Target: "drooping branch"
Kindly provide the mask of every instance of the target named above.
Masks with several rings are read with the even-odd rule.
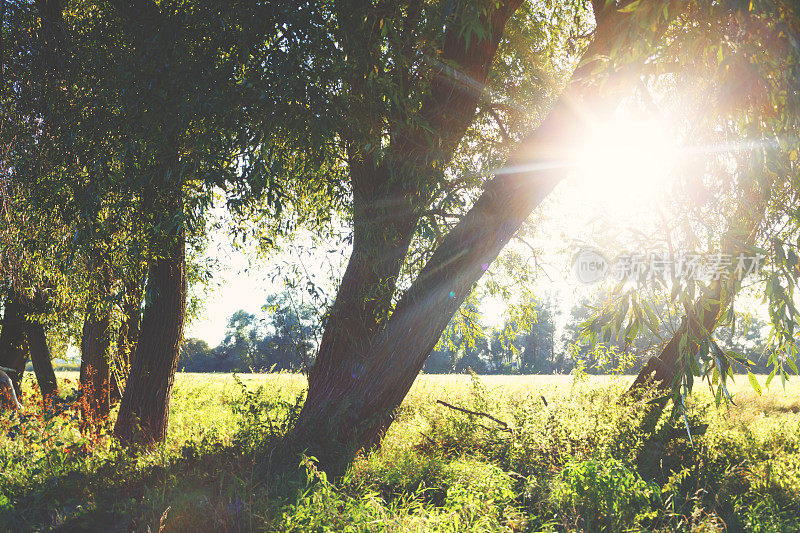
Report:
[[[626,395],[635,397],[648,386],[655,386],[658,390],[665,392],[673,389],[689,364],[688,359],[696,354],[701,342],[709,337],[716,328],[723,311],[729,307],[741,286],[741,280],[737,279],[735,274],[732,270],[727,278],[716,280],[701,291],[702,295],[689,308],[687,314],[683,317],[679,328],[658,355],[649,359],[637,376]],[[749,247],[755,244],[766,216],[769,198],[773,187],[772,183],[761,184],[753,183],[744,196],[736,211],[730,220],[730,225],[720,245],[722,252],[735,257],[748,251]],[[661,410],[666,404],[666,400],[657,405]],[[686,348],[681,350],[682,340]]]

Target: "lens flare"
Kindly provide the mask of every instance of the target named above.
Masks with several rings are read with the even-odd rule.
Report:
[[[636,206],[656,198],[677,161],[678,153],[676,144],[669,134],[669,127],[655,119],[640,119],[633,117],[621,117],[614,120],[596,125],[588,134],[579,156],[577,175],[583,189],[596,202],[601,202],[610,211],[627,211],[629,207]]]

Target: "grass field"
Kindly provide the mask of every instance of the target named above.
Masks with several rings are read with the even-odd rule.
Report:
[[[664,417],[653,435],[640,432],[641,404],[622,408],[617,401],[628,379],[591,377],[576,382],[570,376],[420,376],[378,452],[358,459],[344,480],[330,484],[308,459],[297,476],[274,476],[264,458],[285,429],[303,396],[304,377],[284,374],[240,375],[178,374],[172,403],[170,434],[164,447],[138,455],[119,448],[110,438],[86,439],[80,435],[75,408],[47,418],[35,406],[35,394],[26,394],[23,415],[0,415],[0,531],[61,530],[120,531],[374,531],[638,531],[799,531],[800,519],[800,388],[795,380],[757,397],[742,376],[733,388],[735,406],[715,408],[709,395],[701,390],[692,397],[687,420],[691,426],[709,425],[705,434],[687,438],[683,420]],[[437,398],[469,410],[485,412],[508,424],[508,429],[485,417],[466,414],[436,403]],[[62,395],[69,396],[78,374],[62,371]]]

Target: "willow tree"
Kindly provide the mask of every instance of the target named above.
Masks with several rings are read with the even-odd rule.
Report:
[[[678,307],[683,315],[679,328],[663,341],[635,379],[629,396],[637,396],[650,384],[661,392],[662,401],[651,404],[651,425],[670,398],[680,413],[696,380],[707,380],[718,402],[730,400],[726,383],[735,371],[745,371],[758,392],[761,388],[751,371],[753,362],[734,352],[721,350],[715,341],[715,329],[723,327],[736,329],[734,300],[748,285],[763,293],[772,324],[772,344],[766,355],[771,370],[767,383],[777,376],[786,381],[789,371],[797,372],[795,282],[800,224],[794,211],[798,193],[797,130],[800,120],[800,50],[795,43],[800,35],[800,12],[794,3],[763,2],[738,11],[715,5],[705,6],[702,16],[685,22],[670,48],[684,49],[698,42],[715,42],[715,47],[705,47],[683,61],[684,69],[672,76],[673,89],[689,87],[704,94],[704,113],[696,114],[690,139],[695,151],[689,170],[676,185],[675,199],[688,206],[681,219],[667,226],[673,246],[705,256],[729,258],[716,279],[706,281],[673,275],[650,289],[662,293],[663,299]],[[637,295],[642,285],[619,287],[606,309],[584,325],[587,336],[595,343],[608,333],[623,333],[631,343],[637,336],[656,335],[659,324],[655,311]],[[756,261],[761,267],[750,270],[743,261]],[[706,191],[705,200],[698,201],[697,189]]]
[[[532,132],[518,126],[525,118],[525,106],[512,98],[524,86],[538,88],[524,72],[536,54],[521,58],[513,49],[524,37],[532,49],[544,49],[532,28],[540,28],[546,42],[557,42],[559,33],[545,24],[554,17],[542,5],[517,2],[405,3],[390,7],[364,2],[333,3],[328,14],[341,80],[334,87],[344,111],[337,130],[339,155],[352,187],[352,254],[327,321],[315,365],[310,369],[308,395],[289,443],[317,457],[328,471],[340,474],[358,450],[375,446],[447,323],[478,280],[539,203],[569,172],[584,133],[652,74],[660,84],[677,77],[705,97],[717,98],[706,122],[696,124],[713,132],[736,121],[734,140],[743,146],[757,136],[758,146],[788,148],[781,172],[792,177],[791,151],[796,101],[794,84],[785,82],[796,74],[791,35],[796,35],[796,13],[792,3],[771,2],[755,5],[721,5],[699,2],[592,2],[593,30],[584,32],[578,23],[574,33],[585,34],[576,68],[557,83],[552,106],[547,90],[541,90],[541,113]],[[718,215],[741,243],[727,248],[735,252],[754,242],[750,234],[763,235],[766,205],[786,205],[787,189],[777,196],[764,179],[755,184],[741,172],[722,189]],[[707,329],[719,320],[735,288],[713,288],[692,308],[696,285],[686,284],[682,296],[689,312],[684,331]],[[785,340],[792,330],[791,280],[771,285]],[[767,36],[779,36],[777,47],[764,51],[772,85],[759,87],[753,65],[764,66],[755,49],[768,43]],[[630,306],[621,314],[627,333],[645,330],[641,308]],[[679,332],[671,345],[684,361],[695,344]],[[426,243],[423,268],[409,268],[418,242]],[[698,83],[698,72],[717,78],[717,85]],[[445,223],[432,231],[428,222],[445,212]],[[502,143],[487,142],[486,130],[494,131]],[[703,186],[701,170],[691,184],[696,190]],[[668,381],[687,374],[681,365]],[[490,163],[480,169],[469,163],[476,160]],[[597,327],[608,330],[613,326],[608,319]],[[709,145],[711,155],[726,149]],[[575,4],[578,22],[584,6]],[[481,171],[491,179],[474,179]],[[409,279],[398,291],[401,277]]]
[[[290,29],[292,20],[310,15],[290,2],[245,2],[221,13],[216,3],[190,0],[169,4],[136,0],[105,3],[45,1],[14,3],[5,18],[11,38],[5,40],[5,79],[14,81],[3,92],[3,121],[4,175],[19,194],[11,211],[28,222],[13,224],[4,259],[14,258],[12,274],[21,280],[23,270],[56,275],[52,292],[71,300],[84,320],[82,344],[87,364],[100,369],[99,386],[89,386],[91,372],[84,372],[87,389],[103,389],[95,404],[106,414],[112,304],[125,293],[132,295],[125,331],[135,330],[142,279],[147,280],[137,343],[128,349],[128,334],[120,338],[121,361],[132,348],[131,365],[114,433],[123,441],[149,444],[165,438],[170,395],[185,319],[187,278],[186,253],[202,245],[205,214],[216,191],[223,191],[238,210],[247,198],[265,196],[269,211],[293,202],[292,188],[269,175],[289,139],[253,128],[265,111],[281,117],[278,129],[311,113],[305,101],[282,97],[300,77],[311,24],[301,34]],[[295,181],[298,197],[317,194],[301,174]],[[284,53],[287,40],[302,51],[296,54]],[[29,222],[31,217],[41,217],[42,229]]]
[[[404,2],[390,6],[368,2],[334,2],[329,8],[329,40],[336,43],[334,61],[341,80],[334,86],[343,114],[337,130],[339,155],[347,173],[352,194],[352,252],[329,315],[314,366],[310,369],[308,395],[296,425],[288,438],[293,447],[306,450],[333,474],[341,473],[358,450],[376,445],[450,319],[476,283],[535,208],[566,174],[589,115],[599,116],[631,88],[636,65],[649,55],[680,6],[667,2],[592,2],[590,9],[582,2],[560,4],[554,11],[539,3],[466,1],[462,2]],[[407,270],[413,244],[432,231],[427,221],[444,212],[446,224],[430,242],[412,281],[398,291],[398,279]],[[568,66],[579,65],[549,83],[542,83],[542,55],[559,55]],[[512,97],[537,95],[539,113],[532,113]],[[485,166],[478,169],[470,165],[474,152]],[[502,169],[492,173],[484,171],[505,161]],[[494,141],[480,134],[488,129],[494,132]]]
[[[2,228],[2,271],[9,288],[8,294],[27,307],[28,330],[41,321],[51,324],[77,322],[83,353],[81,380],[82,397],[102,419],[107,418],[108,368],[107,360],[115,282],[126,265],[130,241],[137,242],[137,233],[126,228],[132,210],[130,188],[123,185],[114,173],[115,157],[119,152],[119,136],[113,126],[114,116],[99,80],[108,80],[109,63],[100,61],[104,54],[90,54],[82,34],[65,18],[60,1],[15,3],[6,15],[12,24],[4,36],[6,46],[5,77],[13,82],[2,94],[5,112],[2,133],[7,150],[4,156],[4,224]],[[46,374],[37,367],[38,353],[45,353],[44,332],[25,333],[38,377]]]

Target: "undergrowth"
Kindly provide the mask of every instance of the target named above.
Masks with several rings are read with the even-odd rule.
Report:
[[[166,443],[152,451],[122,449],[104,428],[96,438],[80,435],[73,393],[68,392],[54,408],[44,410],[32,380],[25,383],[23,414],[0,414],[0,530],[189,531],[701,531],[800,531],[800,393],[796,388],[757,397],[740,389],[735,407],[716,409],[712,399],[702,394],[693,397],[686,422],[699,433],[687,437],[684,421],[665,415],[651,435],[641,432],[642,404],[623,406],[618,399],[627,382],[619,378],[573,382],[567,377],[457,377],[423,376],[418,380],[377,452],[359,457],[343,479],[331,483],[310,456],[297,460],[297,476],[279,477],[262,469],[297,416],[304,398],[303,378],[288,374],[248,375],[177,375],[169,437]],[[488,414],[468,414],[436,402],[437,398],[472,412]],[[61,389],[70,392],[72,385],[62,374]]]

